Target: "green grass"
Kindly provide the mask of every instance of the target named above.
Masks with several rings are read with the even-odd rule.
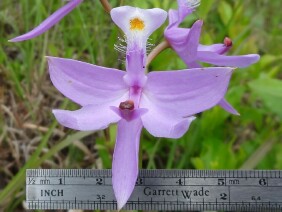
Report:
[[[52,108],[66,108],[72,110],[79,107],[65,99],[50,83],[44,55],[72,58],[99,65],[124,69],[123,55],[114,50],[113,46],[122,35],[98,1],[87,0],[47,33],[33,40],[17,43],[8,43],[7,40],[30,30],[63,4],[62,1],[50,0],[51,1],[34,0],[32,5],[29,0],[14,1],[1,0],[0,5],[0,172],[0,211],[23,211],[25,175],[25,168],[110,168],[117,126],[111,126],[107,131],[92,133],[82,133],[66,129],[58,125],[51,112]],[[204,24],[201,43],[206,44],[222,42],[225,36],[231,37],[235,44],[229,54],[240,54],[259,53],[262,59],[256,64],[244,69],[237,69],[234,74],[226,97],[240,113],[242,116],[232,116],[220,108],[216,107],[197,116],[190,129],[183,137],[177,140],[155,138],[143,129],[141,142],[143,160],[142,164],[143,168],[192,169],[282,169],[282,129],[281,125],[282,113],[282,31],[280,10],[282,3],[278,1],[226,0],[204,1],[195,14],[189,17],[182,25],[188,27],[197,19],[204,19]],[[172,70],[185,68],[184,64],[171,49],[162,52],[150,65],[149,70]],[[176,8],[176,3],[168,0],[156,1],[132,1],[126,0],[121,3],[147,8],[160,7],[166,10],[172,7]],[[152,35],[151,43],[160,43],[163,39],[164,25]],[[119,6],[121,1],[111,1],[113,6]]]

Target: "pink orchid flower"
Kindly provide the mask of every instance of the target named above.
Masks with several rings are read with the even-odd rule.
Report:
[[[125,33],[127,45],[126,52],[126,71],[98,66],[70,59],[48,57],[50,76],[54,85],[60,92],[73,101],[81,105],[81,109],[75,111],[59,110],[52,110],[56,118],[63,126],[77,130],[101,130],[107,128],[109,124],[117,123],[117,135],[112,164],[112,181],[114,193],[117,201],[118,209],[123,208],[133,191],[138,174],[138,158],[140,134],[143,127],[150,133],[156,137],[179,138],[188,130],[190,124],[195,119],[193,115],[213,107],[222,99],[226,92],[233,69],[219,67],[190,69],[174,71],[161,71],[145,73],[147,39],[166,19],[167,13],[160,9],[141,9],[128,6],[111,9],[111,16],[113,20]]]
[[[232,40],[228,38],[225,39],[223,44],[204,45],[199,44],[199,42],[203,21],[201,20],[196,21],[191,28],[180,28],[179,26],[188,14],[189,15],[199,6],[200,2],[199,0],[178,0],[178,10],[169,10],[169,25],[166,29],[164,33],[165,36],[170,45],[181,58],[189,68],[198,68],[203,67],[197,62],[199,61],[212,64],[218,66],[241,67],[246,67],[258,61],[260,56],[256,54],[243,55],[239,56],[228,56],[224,55],[232,46]],[[227,111],[235,115],[240,115],[224,98],[218,104]]]
[[[48,30],[56,24],[65,16],[69,13],[81,3],[82,3],[83,0],[69,0],[71,1],[58,10],[50,16],[39,25],[29,32],[27,32],[27,33],[17,37],[10,40],[8,41],[13,42],[18,42],[31,39],[38,36],[42,34]]]

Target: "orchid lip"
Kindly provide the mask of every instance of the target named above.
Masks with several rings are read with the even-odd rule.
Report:
[[[124,33],[126,37],[127,47],[127,51],[138,49],[142,49],[145,53],[146,49],[146,45],[148,37],[158,28],[163,24],[168,14],[163,10],[158,8],[150,9],[146,9],[148,10],[127,6],[123,6],[121,7],[117,7],[111,10],[110,14],[111,14],[112,19],[115,23]]]

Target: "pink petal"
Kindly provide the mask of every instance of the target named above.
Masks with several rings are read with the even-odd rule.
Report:
[[[202,68],[202,67],[197,61],[193,61],[192,62],[185,64],[188,66],[186,67],[192,69],[195,68]]]
[[[140,135],[142,127],[142,124],[139,118],[129,122],[125,121],[127,120],[121,119],[118,123],[118,129],[117,136],[113,158],[112,171],[112,181],[114,193],[117,201],[118,207],[118,211],[125,205],[131,194],[135,186],[136,181],[138,174],[138,159],[139,147]]]
[[[132,121],[136,119],[141,117],[142,116],[149,111],[148,110],[148,109],[143,108],[139,108],[132,110],[134,111],[128,110],[121,110],[121,109],[117,107],[112,106],[110,107],[112,111],[113,111],[119,116],[123,119],[125,119],[127,121]]]
[[[189,36],[190,29],[182,28],[173,27],[171,28],[167,28],[164,33],[165,37],[169,43],[170,43],[173,48],[178,49],[178,48],[182,50],[183,51],[185,51],[187,47],[186,48],[187,43],[184,48],[184,44],[187,40],[188,34]]]
[[[197,0],[192,1],[182,0],[178,0],[178,10],[169,10],[169,27],[178,26],[186,17],[192,13],[199,4],[200,1],[195,1]]]
[[[83,106],[91,104],[102,104],[113,101],[122,97],[128,90],[128,86],[124,82],[123,77],[126,72],[115,69],[102,67],[74,60],[68,59],[58,58],[52,57],[48,57],[49,69],[51,80],[54,85],[60,92],[73,101]]]
[[[194,11],[197,6],[199,6],[199,4],[197,4],[200,2],[198,1],[194,1],[195,4],[193,4],[193,1],[182,0],[178,0],[178,14],[179,12],[178,16],[179,16],[178,20],[179,24],[189,15]],[[197,2],[198,2],[198,3],[195,3]]]
[[[31,39],[38,36],[42,34],[53,26],[57,23],[65,16],[69,13],[83,1],[84,0],[71,0],[70,2],[58,10],[50,16],[45,20],[38,26],[31,31],[25,34],[9,40],[11,42],[17,42]]]
[[[224,96],[227,89],[232,72],[232,68],[226,68],[217,67],[213,68],[208,68],[192,69],[177,71],[152,72],[148,74],[148,80],[146,85],[143,90],[143,93],[147,96],[150,101],[159,106],[174,114],[178,114],[181,117],[187,117],[208,109],[216,105]],[[142,104],[143,99],[141,97],[140,107],[147,108]]]
[[[165,32],[165,36],[168,41],[172,47],[176,52],[182,59],[186,64],[193,62],[197,59],[197,51],[199,43],[200,36],[202,24],[203,24],[203,21],[199,20],[198,19],[193,25],[189,31],[189,29],[173,28],[167,28]],[[181,32],[182,30],[182,33],[178,33]]]
[[[60,124],[66,127],[77,130],[86,131],[95,130],[99,130],[107,128],[109,124],[117,122],[121,119],[116,113],[112,111],[111,106],[118,106],[120,102],[125,101],[128,97],[129,96],[125,96],[125,97],[110,103],[98,105],[89,105],[85,106],[80,109],[75,111],[61,110],[53,110],[53,112],[56,118]]]
[[[225,110],[230,113],[234,115],[240,115],[234,107],[233,109],[233,106],[229,103],[228,103],[226,99],[222,99],[218,104]]]
[[[167,27],[171,27],[175,25],[176,24],[178,24],[178,11],[176,10],[170,9],[168,13],[169,22],[169,26]]]
[[[227,52],[231,47],[232,46],[227,46],[223,44],[219,44],[207,45],[203,45],[199,44],[198,49],[199,53],[201,51],[212,52],[220,54],[223,54]]]
[[[156,137],[177,138],[179,138],[183,136],[183,135],[188,129],[191,123],[195,118],[196,117],[192,117],[184,118],[179,116],[179,114],[175,114],[173,110],[170,110],[166,108],[163,108],[162,105],[157,103],[153,100],[149,98],[145,95],[143,95],[141,101],[140,106],[148,108],[148,112],[141,117],[143,125],[147,129],[149,133]]]
[[[230,56],[220,55],[216,53],[212,52],[206,52],[202,51],[204,52],[198,52],[198,56],[197,60],[208,63],[213,64],[219,66],[226,66],[239,67],[241,68],[246,67],[252,64],[257,62],[259,60],[260,56],[256,54],[252,54],[239,56]]]

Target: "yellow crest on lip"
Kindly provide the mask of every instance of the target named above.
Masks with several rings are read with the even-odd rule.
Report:
[[[138,18],[134,18],[130,20],[130,30],[136,30],[140,31],[144,30],[145,26],[144,21]]]

